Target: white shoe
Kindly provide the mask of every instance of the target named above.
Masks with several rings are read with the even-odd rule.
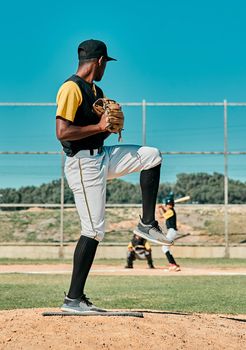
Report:
[[[64,300],[64,304],[61,306],[61,310],[66,312],[77,313],[82,313],[89,312],[93,313],[98,312],[105,312],[108,310],[98,308],[89,301],[89,297],[88,299],[84,294],[79,298],[75,299],[71,299],[66,296]]]
[[[169,271],[172,272],[177,272],[181,271],[181,269],[179,265],[175,264],[169,264]]]

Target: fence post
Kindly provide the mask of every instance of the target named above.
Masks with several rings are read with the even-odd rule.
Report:
[[[145,145],[146,145],[146,101],[144,98],[142,101],[142,144]]]
[[[228,130],[227,117],[228,111],[227,100],[224,100],[224,227],[225,247],[224,258],[229,258],[229,247],[228,226]]]
[[[64,258],[64,153],[62,150],[61,155],[61,186],[60,205],[60,241],[59,254],[59,258]]]

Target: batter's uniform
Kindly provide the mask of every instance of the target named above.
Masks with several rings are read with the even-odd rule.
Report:
[[[163,161],[160,152],[157,148],[144,146],[132,145],[126,145],[104,146],[104,140],[111,134],[108,132],[102,132],[95,135],[74,141],[61,141],[66,156],[65,167],[65,173],[69,186],[73,192],[76,206],[81,222],[81,234],[99,241],[103,240],[105,228],[106,183],[107,179],[114,179],[134,172],[138,172],[152,168],[158,165]],[[104,96],[103,92],[95,83],[91,84],[76,75],[72,75],[60,88],[57,95],[57,117],[69,121],[72,125],[81,126],[86,126],[98,123],[98,117],[92,110],[93,103],[99,98]]]
[[[174,239],[178,236],[177,223],[176,213],[174,208],[169,208],[167,211],[162,214],[166,221],[166,225],[167,231],[166,237],[171,240],[176,240]],[[169,252],[169,247],[167,246],[162,246],[162,251],[166,254],[168,250]]]
[[[162,213],[166,221],[167,235],[168,239],[176,239],[178,235],[177,226],[177,222],[176,224],[177,219],[175,210],[173,206],[174,206],[174,200],[171,198],[167,198],[165,202],[167,203],[165,204],[171,204],[166,211]],[[169,263],[169,271],[173,272],[177,272],[181,271],[180,267],[177,263],[170,250],[169,247],[164,245],[162,248],[163,253],[165,254],[167,259]]]

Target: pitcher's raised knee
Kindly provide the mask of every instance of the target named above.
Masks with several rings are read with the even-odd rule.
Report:
[[[142,170],[147,170],[152,168],[162,163],[162,156],[160,151],[159,149],[154,147],[143,146],[139,148],[138,153],[139,154],[142,166],[143,167]]]

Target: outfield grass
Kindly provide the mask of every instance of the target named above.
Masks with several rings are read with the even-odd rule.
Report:
[[[139,308],[186,312],[195,312],[243,314],[246,313],[245,293],[246,287],[246,276],[240,276],[136,276],[92,276],[87,280],[86,291],[94,303],[101,307],[108,308]],[[70,275],[39,275],[17,274],[4,274],[0,276],[0,309],[3,310],[9,309],[47,307],[59,307],[63,299],[63,292],[68,289],[70,279]]]

